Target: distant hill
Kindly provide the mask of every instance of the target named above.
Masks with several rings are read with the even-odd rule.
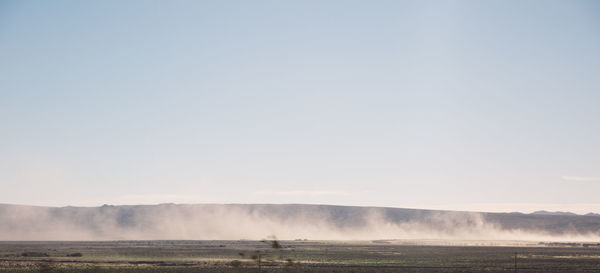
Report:
[[[469,212],[375,207],[290,204],[280,205],[258,204],[212,204],[178,205],[174,204],[86,207],[46,207],[0,204],[0,240],[117,240],[160,239],[260,239],[273,235],[281,239],[295,239],[299,238],[327,240],[414,239],[481,240],[599,240],[600,217],[581,216],[572,214],[540,213],[533,214]]]
[[[577,214],[570,212],[563,212],[559,211],[553,212],[543,210],[537,211],[536,211],[530,214],[539,215],[569,215],[573,216],[577,215]]]
[[[598,213],[594,213],[590,212],[590,213],[585,214],[585,216],[591,216],[600,217],[600,214]]]

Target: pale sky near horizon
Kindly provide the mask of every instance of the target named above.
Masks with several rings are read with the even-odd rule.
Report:
[[[22,1],[0,0],[0,203],[64,206],[77,205],[176,203],[307,203],[504,211],[569,210],[581,213],[600,209],[600,1]]]

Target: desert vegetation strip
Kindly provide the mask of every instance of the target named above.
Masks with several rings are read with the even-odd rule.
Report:
[[[460,246],[406,245],[387,243],[357,242],[283,241],[266,240],[262,241],[152,241],[78,242],[0,242],[0,272],[38,272],[42,269],[54,272],[183,272],[378,272],[506,272],[514,271],[514,263],[517,258],[517,271],[525,272],[600,272],[600,249],[578,246],[552,246],[533,244],[537,247],[509,246]]]

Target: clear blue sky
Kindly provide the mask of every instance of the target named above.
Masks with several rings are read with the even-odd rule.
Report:
[[[527,211],[540,207],[600,211],[600,1],[12,1],[2,0],[0,8],[0,203],[51,205],[84,205],[154,203],[307,203]]]

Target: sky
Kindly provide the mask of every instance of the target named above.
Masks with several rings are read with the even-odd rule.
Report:
[[[497,211],[571,210],[579,213],[600,212],[600,3],[596,1],[218,1],[1,1],[0,11],[0,203],[58,206],[95,206],[106,204],[203,203],[303,203]]]

